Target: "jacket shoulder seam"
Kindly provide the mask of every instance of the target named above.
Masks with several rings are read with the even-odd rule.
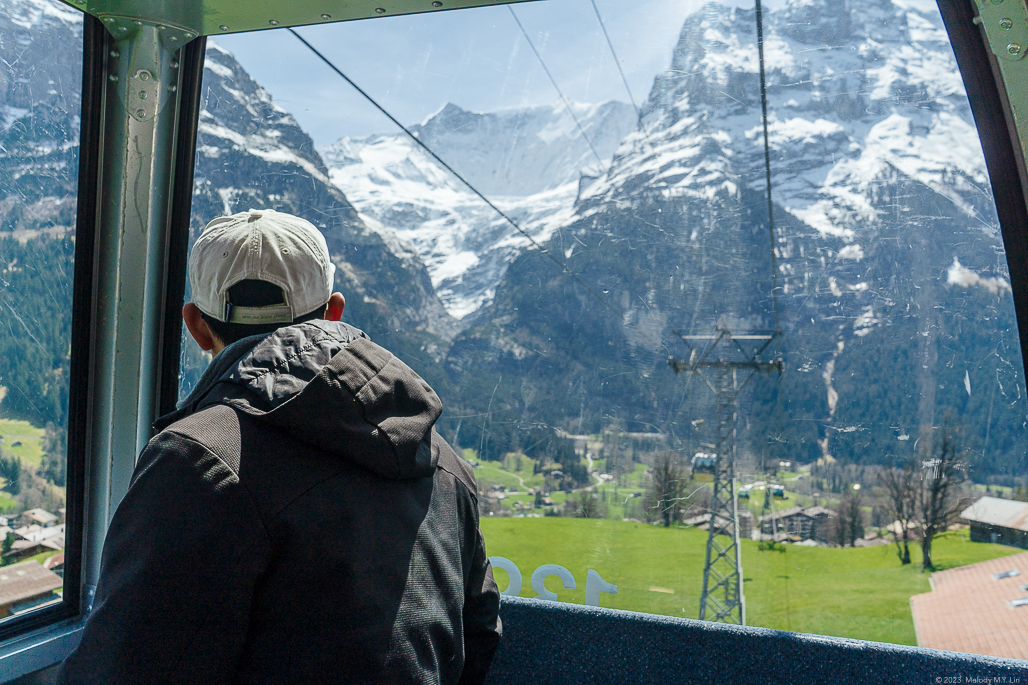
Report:
[[[476,492],[465,483],[461,475],[446,467],[441,465],[436,465],[439,470],[449,474],[465,489],[477,505],[478,503],[478,497]]]
[[[208,446],[191,436],[179,431],[169,428],[164,431],[196,445],[213,457],[233,474],[236,478],[241,488],[245,491],[250,502],[256,512],[265,536],[270,540],[271,536],[257,499],[251,490],[242,480],[239,476],[239,472],[235,469],[220,455]]]

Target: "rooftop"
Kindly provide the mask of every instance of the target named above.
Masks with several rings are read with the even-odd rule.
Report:
[[[962,512],[960,516],[966,520],[1020,530],[1028,532],[1028,502],[1024,502],[984,496]]]
[[[51,523],[59,520],[57,516],[41,508],[33,508],[22,513],[23,518],[32,520],[42,524]]]
[[[45,568],[35,561],[28,561],[0,568],[0,606],[7,605],[34,597],[62,587],[63,581],[58,575]]]
[[[911,607],[919,646],[930,648],[1028,660],[1028,642],[1024,637],[1028,632],[1028,606],[1013,607],[1010,602],[1028,596],[1028,592],[1021,589],[1028,571],[1028,552],[934,573],[930,576],[933,591],[911,597]],[[1021,574],[997,579],[993,577],[1017,569]]]

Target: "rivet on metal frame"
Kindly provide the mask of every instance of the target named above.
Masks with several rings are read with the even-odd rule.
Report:
[[[150,71],[146,69],[139,69],[129,78],[128,99],[126,106],[129,112],[137,119],[141,121],[149,120],[155,116],[160,106],[161,93],[162,87],[158,78]]]
[[[1010,30],[1013,26],[1013,21],[1009,18],[1003,18],[999,23],[1000,27],[1006,30]]]
[[[1021,52],[1022,46],[1015,44],[1008,44],[1007,51],[1010,55],[1015,56],[1019,55]]]

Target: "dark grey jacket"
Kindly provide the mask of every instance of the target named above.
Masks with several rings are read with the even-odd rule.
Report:
[[[129,491],[119,507],[107,536],[95,602],[80,644],[63,665],[58,682],[121,685],[141,683],[477,683],[483,681],[500,637],[499,598],[478,526],[476,485],[470,467],[432,430],[442,408],[438,397],[417,374],[358,330],[344,324],[315,321],[240,341],[218,355],[182,408],[157,424],[161,431],[142,453]]]

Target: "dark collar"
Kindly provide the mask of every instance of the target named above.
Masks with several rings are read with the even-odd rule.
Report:
[[[270,334],[257,334],[239,340],[226,347],[217,355],[213,359],[189,395],[178,403],[175,410],[157,419],[153,425],[154,430],[158,432],[175,422],[193,413],[196,408],[217,382],[237,364],[239,360]]]

